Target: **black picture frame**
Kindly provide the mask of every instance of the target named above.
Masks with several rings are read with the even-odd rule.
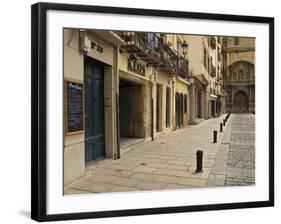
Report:
[[[32,161],[31,168],[31,196],[31,218],[37,221],[72,220],[79,219],[109,217],[126,216],[156,214],[216,210],[262,207],[274,206],[274,18],[270,17],[264,17],[201,13],[177,11],[169,11],[145,9],[110,7],[83,5],[43,3],[32,4],[31,23],[32,27],[31,34],[31,62],[31,82],[32,88],[31,93],[32,97],[31,118],[32,135],[31,144],[32,149],[31,160]],[[72,12],[95,12],[115,14],[135,15],[144,16],[167,17],[171,18],[175,17],[180,18],[200,19],[222,21],[247,22],[260,23],[269,25],[269,119],[269,181],[269,200],[265,201],[261,201],[237,203],[211,204],[205,205],[167,207],[108,211],[47,215],[46,211],[46,130],[47,126],[46,121],[46,60],[46,39],[47,35],[46,30],[46,14],[48,10],[60,10]]]

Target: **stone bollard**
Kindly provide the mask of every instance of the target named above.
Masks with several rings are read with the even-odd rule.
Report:
[[[213,143],[217,143],[217,131],[215,129],[213,132]]]
[[[198,172],[202,172],[203,171],[202,167],[203,169],[203,151],[201,150],[197,150],[196,155],[197,160],[196,169],[197,174]]]
[[[224,124],[220,123],[220,132],[223,132],[223,125]]]

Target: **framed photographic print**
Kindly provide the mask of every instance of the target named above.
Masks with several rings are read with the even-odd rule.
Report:
[[[32,6],[32,211],[32,220],[45,221],[154,214],[274,206],[274,18],[173,11],[45,3],[39,3]]]

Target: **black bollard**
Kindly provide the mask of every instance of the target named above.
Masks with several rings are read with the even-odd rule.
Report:
[[[217,131],[215,129],[213,132],[213,143],[217,143]]]
[[[226,121],[227,120],[223,119],[223,126],[225,126]]]
[[[220,132],[223,132],[223,125],[224,124],[220,123]]]
[[[201,150],[197,150],[196,155],[197,159],[196,170],[197,174],[198,172],[202,172],[203,171],[202,167],[203,169],[203,151]]]

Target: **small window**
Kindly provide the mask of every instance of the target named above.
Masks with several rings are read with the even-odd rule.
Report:
[[[206,69],[207,67],[207,53],[205,47],[204,49],[204,65]]]
[[[234,40],[234,45],[239,45],[239,37],[235,37]]]
[[[208,73],[210,73],[210,58],[208,56],[208,60],[207,69]]]

